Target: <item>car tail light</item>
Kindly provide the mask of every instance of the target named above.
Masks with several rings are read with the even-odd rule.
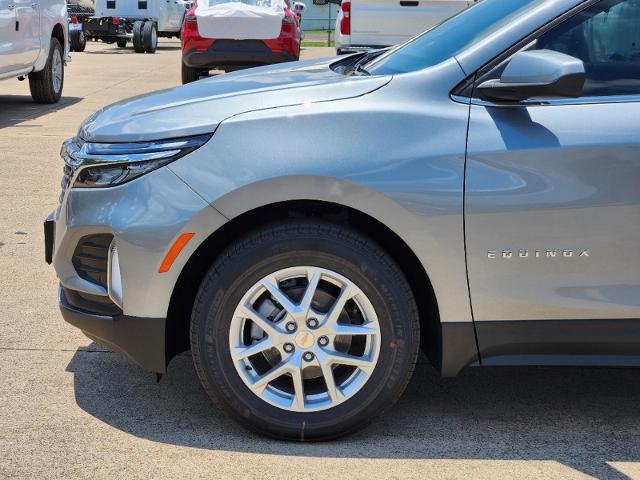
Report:
[[[70,21],[73,24],[78,24],[78,20],[77,16],[73,15],[75,16],[71,16]]]
[[[199,37],[198,29],[197,24],[197,17],[189,12],[186,16],[185,16],[181,35],[187,37]]]
[[[343,11],[343,16],[340,23],[340,32],[345,35],[350,35],[351,24],[350,19],[350,9],[351,5],[349,0],[342,0],[341,7],[342,13]]]
[[[120,23],[120,19],[117,17],[112,17],[112,25],[119,25]]]

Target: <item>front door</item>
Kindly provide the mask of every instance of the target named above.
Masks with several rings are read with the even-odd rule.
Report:
[[[560,325],[566,320],[640,319],[640,0],[603,0],[538,38],[534,48],[555,50],[583,59],[588,75],[582,99],[548,99],[547,105],[499,107],[477,101],[471,106],[467,156],[465,214],[469,285],[481,350],[483,346],[484,321],[560,321],[538,325],[537,329]]]

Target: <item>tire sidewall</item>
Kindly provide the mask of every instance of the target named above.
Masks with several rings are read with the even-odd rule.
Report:
[[[335,238],[321,238],[302,235],[292,239],[274,238],[265,246],[250,248],[241,255],[226,263],[218,275],[214,273],[209,293],[205,284],[198,295],[205,294],[202,308],[193,313],[199,317],[193,322],[198,328],[196,335],[200,342],[191,348],[200,356],[205,388],[211,389],[233,416],[270,435],[292,437],[330,438],[353,430],[369,422],[374,415],[394,401],[406,383],[407,374],[415,360],[416,340],[413,336],[411,311],[401,311],[408,302],[389,285],[389,279],[395,276],[388,265],[378,262],[364,249],[354,249],[353,243],[342,242]],[[370,300],[376,312],[380,328],[380,351],[375,369],[368,380],[356,394],[342,403],[328,410],[299,413],[287,411],[271,405],[254,394],[240,378],[231,359],[229,347],[229,329],[234,310],[244,294],[259,280],[280,269],[300,265],[310,265],[324,268],[340,273],[355,283]]]
[[[158,41],[157,30],[155,23],[151,21],[148,21],[144,23],[142,30],[142,40],[146,53],[155,53],[157,46]]]

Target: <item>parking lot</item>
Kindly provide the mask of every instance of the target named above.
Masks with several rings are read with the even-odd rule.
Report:
[[[159,384],[150,373],[85,338],[79,331],[63,322],[58,310],[54,269],[44,263],[42,221],[56,206],[62,166],[58,153],[62,140],[74,135],[81,121],[95,110],[120,99],[180,84],[180,47],[177,41],[161,41],[156,55],[142,55],[103,44],[89,44],[85,53],[75,54],[66,72],[64,96],[59,104],[47,106],[33,104],[26,83],[13,80],[0,83],[0,277],[0,478],[434,478],[520,478],[640,478],[640,386],[637,370],[621,369],[554,368],[467,369],[456,379],[440,379],[425,361],[420,361],[407,393],[393,409],[363,432],[339,441],[315,444],[297,444],[274,441],[251,434],[224,417],[211,403],[199,384],[188,353],[176,358]],[[334,49],[318,48],[303,50],[303,58],[331,55]]]

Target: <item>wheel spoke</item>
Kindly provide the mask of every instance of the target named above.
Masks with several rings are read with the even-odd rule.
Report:
[[[277,285],[274,285],[268,278],[262,281],[262,285],[270,294],[288,313],[292,315],[296,313],[297,309],[295,304],[291,300],[291,299],[282,292]]]
[[[325,323],[328,325],[336,325],[339,317],[343,310],[346,303],[353,295],[352,289],[350,285],[345,285],[342,290],[338,297],[335,301],[330,310],[327,314]]]
[[[264,388],[272,381],[280,377],[286,373],[290,370],[290,365],[286,362],[280,362],[280,363],[264,374],[255,380],[251,385],[251,389],[257,393],[261,393]]]
[[[308,280],[308,284],[304,295],[300,303],[299,307],[302,312],[307,313],[310,307],[320,280],[321,276],[321,272],[317,268],[313,268],[310,273]]]
[[[241,308],[241,312],[244,317],[249,319],[252,321],[269,336],[273,338],[277,336],[283,332],[278,328],[278,326],[269,320],[253,309],[253,307],[249,305],[245,305]]]
[[[375,335],[378,333],[377,330],[366,325],[342,324],[336,324],[333,329],[336,335],[346,335],[350,336],[361,335]]]
[[[232,353],[233,358],[236,360],[241,360],[249,357],[263,352],[268,349],[273,348],[274,344],[270,337],[267,337],[252,345],[246,346],[236,347]]]
[[[328,363],[332,365],[335,364],[343,365],[352,366],[360,368],[364,370],[370,369],[373,365],[372,361],[365,357],[361,357],[348,354],[336,351],[331,351],[333,352],[328,353]]]
[[[291,374],[293,382],[294,390],[294,397],[292,403],[293,407],[300,411],[304,410],[304,406],[305,402],[304,397],[304,384],[303,380],[302,371],[300,368],[295,368],[291,370]]]
[[[338,402],[342,395],[335,383],[335,379],[333,374],[333,370],[330,363],[326,361],[327,357],[325,357],[321,363],[321,369],[329,397],[332,402]]]

